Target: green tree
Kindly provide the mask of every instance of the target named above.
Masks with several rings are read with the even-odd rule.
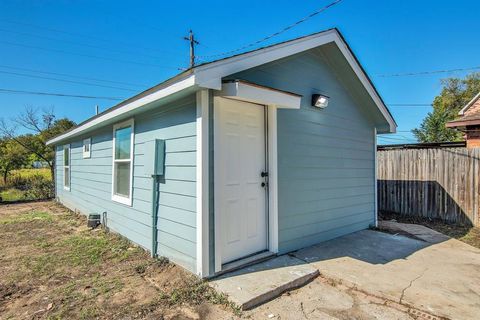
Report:
[[[5,137],[14,141],[25,149],[30,153],[35,155],[39,160],[47,163],[50,168],[52,179],[54,178],[55,158],[54,146],[47,146],[46,142],[53,137],[62,133],[74,127],[75,123],[67,118],[57,119],[52,110],[44,110],[40,112],[38,109],[30,108],[26,108],[24,112],[12,120],[15,125],[9,125],[2,118],[0,121],[0,132]],[[27,134],[17,135],[17,129],[18,125],[29,132]]]
[[[463,134],[453,129],[445,127],[446,122],[450,121],[458,117],[458,113],[480,90],[480,73],[474,73],[467,76],[463,79],[457,78],[448,78],[441,81],[443,87],[441,93],[433,100],[433,111],[427,114],[419,128],[413,129],[412,132],[420,142],[438,142],[461,141]]]
[[[0,142],[0,168],[3,179],[4,184],[6,184],[9,173],[13,170],[22,168],[27,162],[29,155],[25,148],[24,148],[12,139],[2,139]]]

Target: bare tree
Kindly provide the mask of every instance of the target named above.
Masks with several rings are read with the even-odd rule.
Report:
[[[74,122],[66,118],[57,120],[53,112],[53,108],[40,110],[32,107],[26,107],[24,112],[12,119],[11,124],[7,123],[4,119],[0,119],[0,133],[5,137],[11,139],[36,156],[41,160],[47,163],[50,168],[52,179],[54,179],[55,157],[54,148],[46,145],[46,142],[53,137],[62,133],[76,125]],[[18,135],[18,128],[20,127],[26,130],[27,134]]]

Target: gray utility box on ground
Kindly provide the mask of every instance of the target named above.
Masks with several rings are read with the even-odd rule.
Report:
[[[145,174],[149,176],[163,176],[165,168],[165,140],[159,139],[154,139],[156,140],[145,142],[145,152],[144,154],[145,158],[145,162],[144,166]]]

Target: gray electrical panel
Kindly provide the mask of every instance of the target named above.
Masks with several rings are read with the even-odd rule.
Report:
[[[165,140],[159,139],[154,139],[156,140],[145,142],[145,154],[144,152],[145,161],[144,166],[145,174],[149,176],[160,176],[164,175],[165,161]]]

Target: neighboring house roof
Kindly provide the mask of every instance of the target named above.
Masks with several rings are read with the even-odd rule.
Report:
[[[452,121],[447,122],[446,127],[464,127],[468,125],[480,125],[480,93],[479,93],[460,110],[459,114],[461,117]]]
[[[193,92],[200,88],[220,90],[222,86],[222,78],[239,72],[324,45],[332,42],[336,44],[387,123],[389,127],[389,132],[395,132],[397,124],[368,76],[339,31],[336,28],[261,48],[229,57],[198,65],[179,74],[139,94],[120,103],[81,123],[76,127],[48,141],[48,145],[55,144],[86,132],[114,120],[131,113],[138,109],[157,101],[181,92]]]
[[[480,107],[480,91],[478,94],[474,96],[472,100],[468,103],[460,110],[459,115],[463,115],[470,109],[475,105],[475,106]]]

